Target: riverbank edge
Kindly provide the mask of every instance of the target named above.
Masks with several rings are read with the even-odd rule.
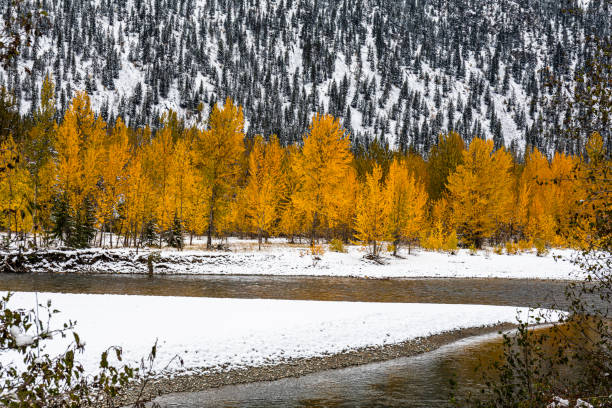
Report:
[[[122,249],[84,249],[78,250],[50,249],[24,252],[0,250],[0,273],[35,273],[129,275],[198,276],[274,276],[345,277],[365,279],[386,279],[447,278],[470,279],[487,278],[573,281],[585,279],[571,267],[559,270],[556,257],[539,258],[529,254],[509,256],[505,255],[492,260],[485,255],[466,256],[460,257],[428,252],[421,253],[411,260],[400,258],[384,258],[385,264],[375,264],[354,254],[329,253],[319,264],[313,264],[309,257],[290,253],[189,251],[184,252],[174,251],[142,251],[138,252]],[[510,259],[515,263],[509,267],[507,263]]]
[[[259,382],[272,381],[292,377],[299,377],[318,372],[391,360],[397,358],[413,356],[433,351],[443,346],[471,337],[507,331],[515,328],[516,324],[508,323],[499,323],[494,325],[466,328],[449,331],[425,337],[416,338],[400,343],[355,349],[340,353],[317,357],[286,360],[275,365],[252,367],[208,374],[198,374],[176,375],[150,380],[143,389],[141,384],[130,389],[115,401],[116,406],[129,406],[135,402],[142,390],[141,401],[150,401],[159,396],[174,393],[203,391],[225,386]]]

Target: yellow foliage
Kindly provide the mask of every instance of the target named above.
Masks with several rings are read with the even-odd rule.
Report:
[[[538,257],[539,256],[543,256],[547,254],[548,253],[548,249],[544,240],[540,238],[536,238],[534,241],[534,246],[537,252]]]
[[[345,177],[351,160],[349,149],[349,140],[344,129],[342,129],[338,120],[329,115],[314,115],[308,133],[304,135],[302,151],[293,162],[296,175],[299,181],[299,187],[294,196],[293,202],[298,212],[303,213],[306,221],[310,226],[311,242],[315,241],[319,230],[327,224],[332,211],[333,204],[343,193]]]
[[[329,246],[329,250],[332,252],[337,252],[342,253],[346,252],[342,240],[335,238],[330,241]]]
[[[444,230],[442,223],[438,220],[428,232],[421,240],[421,246],[426,249],[431,250],[441,250],[443,247],[445,237]]]
[[[0,145],[0,224],[9,229],[9,239],[11,231],[26,232],[32,228],[32,219],[28,204],[33,194],[30,182],[30,175],[26,169],[21,165],[22,160],[20,157],[17,146],[10,135],[7,140]]]
[[[56,156],[55,160],[56,168],[57,191],[60,195],[64,195],[72,211],[76,211],[82,207],[86,199],[92,198],[100,175],[100,169],[103,165],[102,156],[102,146],[106,133],[105,129],[106,125],[101,118],[95,116],[90,104],[90,100],[85,92],[77,93],[65,114],[62,123],[57,129]]]
[[[313,244],[309,247],[308,254],[312,256],[313,256],[313,258],[319,259],[325,252],[324,248],[320,245]]]
[[[526,251],[527,251],[534,247],[534,246],[532,241],[524,240],[519,240],[517,246],[518,244],[518,249],[523,252]]]
[[[518,253],[519,251],[519,244],[515,243],[511,241],[507,241],[505,245],[506,253],[509,255],[514,255]]]
[[[346,167],[342,185],[342,192],[336,196],[335,200],[329,201],[327,211],[327,219],[329,228],[335,236],[342,236],[345,240],[349,238],[353,227],[355,212],[355,203],[359,194],[359,185],[356,172],[353,167]]]
[[[139,150],[134,153],[129,162],[126,171],[127,180],[125,189],[123,214],[124,214],[126,225],[126,235],[131,235],[135,241],[140,234],[146,222],[152,219],[153,215],[154,202],[153,197],[153,190],[146,173],[142,158],[143,153]]]
[[[566,238],[571,235],[571,222],[579,192],[577,182],[574,176],[577,164],[575,159],[564,154],[556,153],[551,163],[535,148],[527,156],[525,166],[519,180],[519,194],[518,201],[519,225],[528,239],[541,239],[548,245],[558,246],[564,245]]]
[[[464,152],[463,164],[459,165],[456,170],[448,179],[449,201],[453,210],[453,214],[457,229],[465,243],[473,243],[478,247],[482,245],[484,239],[492,238],[503,225],[509,223],[512,213],[513,199],[511,167],[512,163],[512,156],[503,149],[493,152],[493,141],[476,138],[471,143],[468,150]]]
[[[237,178],[240,172],[241,157],[244,150],[244,118],[242,108],[234,105],[231,99],[227,98],[221,110],[216,104],[213,108],[208,121],[209,129],[198,132],[196,144],[196,154],[194,160],[196,167],[200,173],[200,181],[209,187],[201,191],[207,194],[204,200],[204,210],[208,219],[207,223],[208,247],[212,247],[212,233],[219,232],[216,223],[225,215],[235,191]]]
[[[439,135],[437,144],[433,146],[429,154],[428,167],[429,182],[428,187],[428,193],[432,198],[437,200],[443,196],[447,189],[447,182],[448,178],[464,160],[464,155],[465,147],[463,139],[457,132],[452,131],[445,135]]]
[[[386,185],[383,192],[382,200],[388,214],[388,218],[384,221],[387,228],[388,237],[393,240],[395,254],[401,241],[411,241],[417,238],[423,226],[425,207],[427,200],[427,196],[423,184],[416,182],[414,178],[410,173],[406,165],[398,160],[394,160],[390,167]]]
[[[457,232],[453,229],[446,234],[443,224],[438,220],[424,237],[421,241],[421,246],[428,250],[439,251],[443,251],[451,253],[455,253],[458,247]]]
[[[249,156],[249,170],[248,183],[245,190],[246,202],[246,212],[250,219],[252,226],[258,234],[258,241],[260,250],[262,235],[270,232],[278,217],[279,211],[279,203],[282,196],[282,166],[284,158],[284,152],[274,135],[267,144],[261,136],[256,136],[253,147]]]
[[[452,253],[453,253],[453,255],[458,248],[458,240],[456,231],[453,228],[446,236],[443,245],[442,249],[447,252]]]
[[[153,215],[158,227],[160,231],[165,231],[169,229],[173,222],[177,208],[175,198],[175,193],[172,182],[175,167],[174,154],[174,144],[172,136],[172,130],[166,123],[162,128],[158,130],[155,137],[145,151],[145,160],[147,176],[153,191],[153,197],[155,201]]]
[[[370,245],[370,255],[377,256],[380,250],[380,242],[386,240],[389,236],[387,223],[389,214],[389,207],[384,199],[383,185],[381,185],[382,173],[381,167],[376,164],[372,168],[372,173],[368,174],[357,204],[357,208],[355,220],[355,237],[365,245]]]
[[[100,157],[104,162],[104,166],[100,166],[100,174],[101,180],[97,194],[97,206],[96,217],[98,226],[102,226],[106,222],[112,220],[114,214],[118,212],[118,206],[124,194],[127,183],[127,176],[125,169],[130,158],[128,135],[128,130],[123,121],[119,118],[117,122],[107,145],[103,147]]]
[[[305,215],[295,203],[296,193],[300,187],[300,180],[298,175],[295,170],[295,162],[300,154],[296,146],[292,145],[287,148],[282,169],[284,176],[282,181],[283,185],[281,189],[281,197],[279,202],[280,212],[280,221],[278,227],[278,232],[285,235],[292,241],[295,236],[305,232]]]

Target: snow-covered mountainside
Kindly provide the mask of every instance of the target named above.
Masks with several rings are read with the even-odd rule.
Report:
[[[576,68],[584,66],[592,52],[586,39],[591,35],[609,38],[612,10],[610,1],[520,0],[207,0],[43,0],[40,4],[49,13],[40,38],[6,71],[0,70],[0,84],[16,91],[23,114],[31,111],[38,98],[39,88],[46,71],[51,73],[56,84],[60,114],[77,90],[86,90],[92,97],[94,107],[109,121],[120,115],[132,125],[158,124],[159,116],[171,108],[190,123],[205,122],[210,104],[229,96],[244,107],[249,134],[277,134],[285,144],[300,138],[314,112],[328,112],[340,117],[356,141],[382,136],[394,147],[427,152],[439,133],[455,128],[467,141],[477,135],[495,139],[496,144],[519,149],[527,143],[549,151],[558,150],[573,152],[580,146],[560,134],[568,113],[552,109],[546,103],[559,88],[545,86],[550,78],[571,85]],[[3,10],[10,0],[0,0]]]

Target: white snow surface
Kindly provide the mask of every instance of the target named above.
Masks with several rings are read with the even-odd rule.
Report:
[[[359,246],[346,246],[347,253],[329,252],[327,245],[323,245],[325,252],[316,262],[308,252],[308,247],[289,245],[274,241],[258,252],[256,242],[235,240],[230,242],[230,251],[208,251],[201,249],[191,249],[180,251],[169,249],[158,250],[159,258],[154,264],[154,273],[159,274],[243,275],[316,276],[376,278],[496,278],[562,280],[580,280],[586,277],[570,260],[578,254],[572,250],[553,250],[545,256],[537,256],[536,251],[524,252],[516,255],[496,254],[491,251],[479,251],[474,256],[467,250],[458,250],[454,255],[417,249],[409,254],[404,248],[398,258],[384,252],[381,264],[365,259],[365,249]],[[51,262],[46,259],[30,267],[33,272],[140,273],[148,273],[147,258],[152,250],[116,249],[97,249],[58,251],[73,257],[62,262]],[[76,262],[75,257],[85,261],[85,266]]]
[[[304,301],[284,300],[138,296],[38,293],[39,304],[52,300],[52,308],[62,311],[52,319],[56,328],[69,319],[77,322],[76,331],[86,345],[84,353],[76,356],[88,373],[97,372],[100,354],[111,345],[122,346],[125,361],[136,365],[147,353],[158,338],[158,353],[155,366],[159,373],[176,354],[186,362],[183,368],[173,363],[168,369],[171,375],[178,372],[217,372],[240,368],[275,364],[289,359],[322,356],[359,348],[397,343],[450,330],[496,324],[500,322],[516,322],[517,313],[525,319],[528,309],[509,306]],[[9,307],[31,309],[35,306],[35,293],[18,291],[9,302]],[[43,350],[52,356],[65,350],[66,344],[72,336],[62,339],[57,335]],[[3,354],[1,363],[18,362],[15,355]]]

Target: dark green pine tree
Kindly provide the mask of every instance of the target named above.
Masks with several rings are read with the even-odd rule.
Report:
[[[51,211],[52,227],[51,232],[52,238],[61,240],[63,244],[67,245],[67,241],[69,238],[73,229],[73,220],[69,210],[68,202],[65,195],[59,195],[54,198]]]
[[[157,245],[159,242],[159,234],[158,230],[157,225],[154,219],[149,219],[144,225],[141,236],[140,240],[142,245],[151,247]]]
[[[175,212],[173,222],[169,230],[165,231],[163,235],[163,239],[168,246],[182,250],[184,245],[183,238],[183,227],[182,222]]]
[[[84,248],[89,247],[90,243],[95,237],[96,233],[94,225],[95,221],[94,210],[94,205],[90,199],[86,198],[81,208],[77,210],[76,215],[74,218],[73,227],[71,234],[67,243],[70,247],[79,248]]]

